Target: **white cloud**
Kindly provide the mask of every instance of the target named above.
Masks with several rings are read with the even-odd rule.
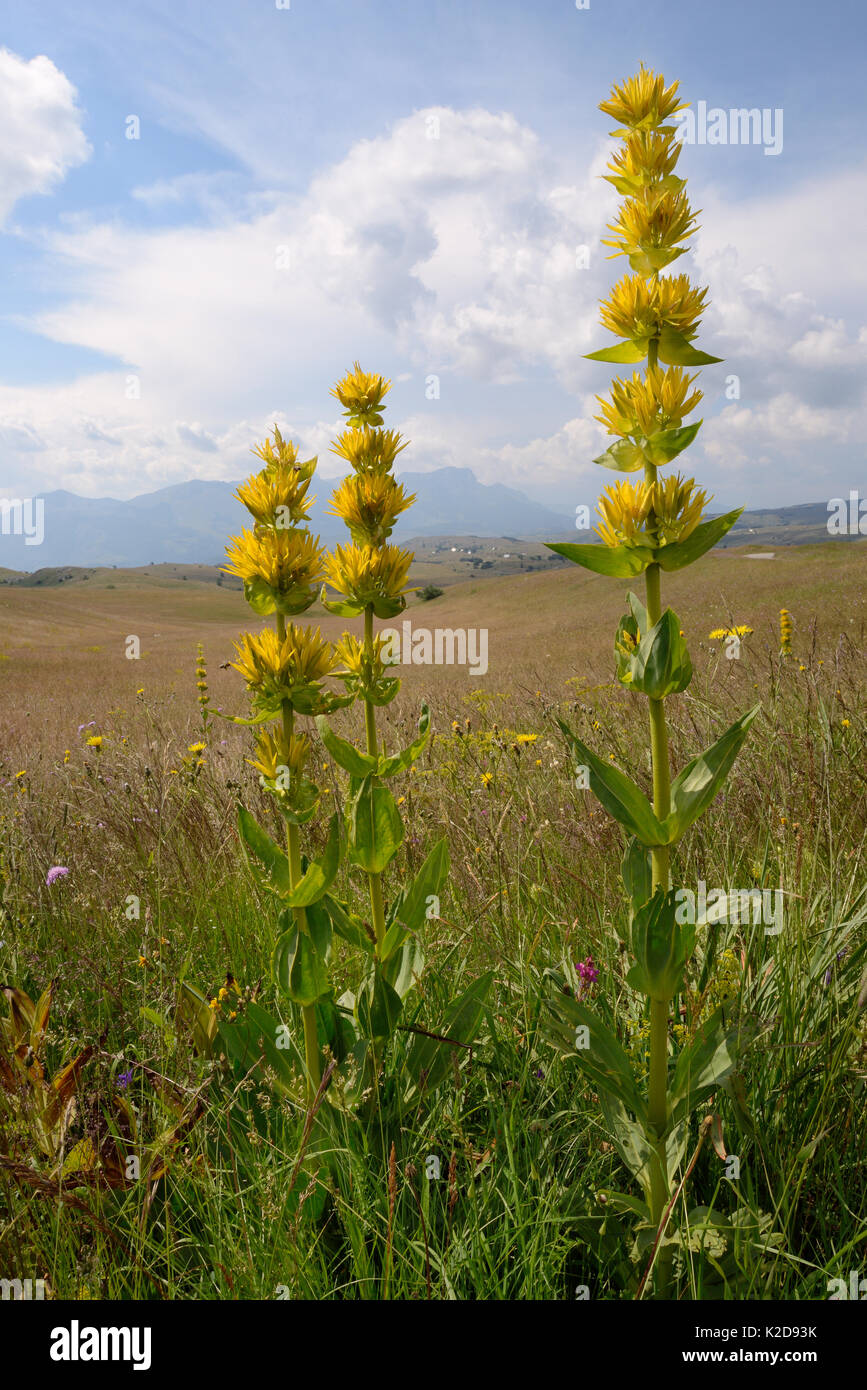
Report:
[[[206,207],[210,223],[139,230],[118,222],[71,226],[50,238],[53,278],[67,293],[30,325],[52,338],[116,357],[120,366],[59,387],[0,388],[0,427],[10,431],[10,460],[38,439],[54,485],[123,495],[191,477],[238,477],[250,467],[249,447],[277,422],[320,458],[326,477],[341,471],[327,449],[337,421],[320,418],[330,381],[357,356],[393,374],[397,389],[439,372],[462,404],[398,421],[414,442],[404,465],[409,470],[452,464],[471,467],[482,480],[596,493],[601,475],[590,462],[603,444],[590,391],[605,391],[609,375],[584,363],[582,355],[607,339],[597,322],[598,304],[621,265],[606,259],[597,243],[617,197],[598,177],[606,155],[601,144],[589,170],[569,180],[530,131],[509,114],[431,108],[398,121],[387,134],[358,142],[339,163],[316,176],[302,197],[262,192],[241,203],[217,176],[190,176],[137,194],[152,205]],[[867,207],[865,176],[854,172],[794,193],[731,204],[711,191],[694,199],[704,207],[693,278],[710,284],[712,302],[701,344],[730,359],[703,383],[711,396],[731,370],[741,375],[742,398],[716,414],[711,399],[700,442],[717,476],[754,462],[770,467],[786,456],[788,481],[827,440],[837,449],[862,437],[867,417],[857,378],[841,371],[845,357],[863,356],[867,335],[853,336],[867,315],[862,283],[849,281],[850,219],[828,217],[826,204]],[[129,372],[141,380],[140,400],[124,397]],[[474,409],[475,382],[487,389],[486,408]],[[503,415],[498,420],[491,385],[502,384]],[[581,269],[577,252],[590,247],[590,269]],[[548,404],[540,406],[535,381],[544,381]]]
[[[76,103],[77,90],[49,58],[40,55],[28,61],[4,48],[0,52],[0,128],[4,134],[0,146],[0,224],[5,222],[17,201],[29,195],[49,193],[64,177],[69,170],[85,162],[92,151],[81,127],[82,114]]]

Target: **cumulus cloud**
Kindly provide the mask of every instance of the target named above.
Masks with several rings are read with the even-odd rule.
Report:
[[[582,358],[607,338],[596,322],[598,305],[619,263],[605,260],[598,242],[617,197],[598,177],[606,156],[602,143],[588,169],[566,171],[554,162],[535,134],[509,114],[432,107],[408,116],[316,176],[301,196],[263,192],[243,202],[223,200],[219,178],[180,180],[139,195],[152,203],[207,206],[210,220],[153,229],[102,222],[63,229],[50,238],[53,278],[67,292],[27,326],[61,342],[84,346],[114,358],[119,366],[60,387],[0,388],[0,428],[29,431],[46,445],[45,467],[76,490],[125,493],[191,477],[239,477],[250,465],[249,447],[277,422],[321,459],[327,477],[341,470],[326,451],[338,421],[319,416],[329,383],[357,356],[391,371],[400,387],[439,373],[459,402],[400,422],[414,442],[407,469],[456,464],[517,487],[598,490],[591,460],[604,444],[591,392],[606,389],[608,376]],[[695,197],[705,210],[693,277],[713,287],[703,344],[728,360],[706,378],[705,460],[722,474],[786,454],[792,479],[799,459],[830,441],[837,450],[863,434],[867,416],[858,364],[867,348],[863,287],[848,285],[845,305],[835,307],[852,240],[851,219],[828,218],[826,204],[863,205],[867,179],[854,171],[817,188],[730,204],[710,190]],[[721,394],[726,372],[739,375],[740,399],[729,403]],[[829,239],[823,255],[806,254],[815,229]],[[140,394],[127,399],[131,374]]]
[[[76,89],[50,59],[42,55],[26,60],[4,48],[0,52],[0,127],[4,135],[0,147],[0,224],[5,223],[16,202],[29,195],[50,193],[68,171],[86,161],[92,151],[82,129],[82,114],[76,103]]]

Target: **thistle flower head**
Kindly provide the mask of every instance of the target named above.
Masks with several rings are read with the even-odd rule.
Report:
[[[415,495],[406,495],[402,486],[387,472],[371,473],[349,475],[333,494],[328,511],[342,518],[349,529],[355,544],[377,547],[383,545],[391,533],[398,515],[413,504]]]
[[[687,105],[677,100],[679,82],[675,81],[666,88],[664,76],[647,69],[641,64],[639,72],[622,83],[613,85],[608,99],[599,104],[599,109],[628,130],[643,130],[661,126],[664,121]],[[611,134],[622,133],[619,129]]]
[[[658,336],[667,325],[687,338],[694,336],[700,318],[706,307],[705,301],[707,290],[694,288],[686,275],[664,276],[649,281],[638,274],[625,277],[615,285],[607,300],[601,303],[600,319],[604,327],[623,338],[628,338],[645,349],[651,338]]]
[[[597,395],[601,411],[595,418],[607,427],[610,434],[649,438],[658,432],[679,427],[685,417],[698,405],[702,398],[702,391],[689,391],[697,376],[690,376],[679,367],[661,368],[657,366],[649,368],[645,377],[636,371],[630,380],[614,378],[610,390],[610,400]]]
[[[326,559],[326,582],[353,602],[366,605],[380,599],[397,600],[403,593],[412,559],[412,553],[390,545],[377,548],[353,544],[345,547],[339,546]]]
[[[244,529],[239,537],[231,537],[227,553],[228,563],[223,571],[243,579],[246,599],[258,614],[263,616],[276,611],[285,614],[300,613],[310,606],[316,597],[318,581],[322,578],[324,546],[306,530],[283,529],[251,532]]]
[[[343,407],[350,424],[359,427],[369,426],[374,427],[382,425],[382,401],[392,383],[378,374],[364,372],[356,360],[353,367],[333,389],[331,393]]]
[[[332,452],[346,459],[357,473],[382,472],[391,469],[396,457],[408,444],[397,431],[366,427],[345,430],[332,445]]]

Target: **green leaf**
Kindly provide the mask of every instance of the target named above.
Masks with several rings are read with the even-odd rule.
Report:
[[[399,1020],[402,1009],[402,999],[385,977],[377,964],[362,984],[355,1001],[355,1017],[362,1036],[375,1041],[388,1039],[393,1033]]]
[[[371,603],[375,616],[381,620],[390,619],[406,609],[406,598],[405,593],[393,598],[382,596],[376,596]],[[406,592],[414,592],[410,590]]]
[[[430,711],[427,704],[423,704],[420,718],[418,722],[419,735],[408,747],[400,752],[389,757],[384,757],[380,759],[377,772],[380,777],[388,777],[405,770],[415,762],[426,746],[431,736]]]
[[[695,940],[695,924],[680,924],[677,920],[678,898],[677,891],[658,888],[652,897],[636,912],[631,929],[631,942],[635,963],[627,974],[627,980],[631,987],[660,1002],[668,1002],[681,987],[686,964],[693,951]]]
[[[362,920],[346,908],[340,901],[326,893],[319,905],[329,913],[334,931],[352,945],[371,955],[374,949],[375,939],[372,933],[367,931]]]
[[[761,707],[757,704],[732,725],[711,748],[691,761],[676,778],[671,787],[671,812],[665,820],[670,843],[677,841],[711,803],[721,789],[749,729]]]
[[[618,673],[621,683],[652,698],[661,699],[684,690],[691,682],[692,668],[686,644],[680,633],[680,620],[668,608],[653,628],[642,637],[636,652],[622,663],[627,669],[625,675]]]
[[[692,443],[702,423],[701,419],[689,425],[662,431],[646,439],[643,448],[643,453],[647,460],[657,466],[667,464]]]
[[[601,803],[628,832],[648,847],[661,846],[671,842],[667,828],[660,824],[643,792],[628,778],[614,766],[601,760],[586,747],[561,720],[557,722],[569,741],[579,763],[589,768],[590,786]]]
[[[326,892],[336,877],[340,862],[342,843],[342,825],[339,813],[334,813],[330,818],[327,844],[322,857],[311,862],[295,888],[281,895],[289,907],[305,907],[318,901]]]
[[[707,354],[693,347],[690,341],[683,335],[667,325],[662,328],[659,341],[659,360],[667,365],[698,366],[720,362],[722,359]]]
[[[653,273],[661,270],[685,253],[687,248],[681,247],[644,246],[637,252],[629,254],[628,258],[631,269],[646,278]]]
[[[592,571],[609,577],[628,578],[641,574],[654,559],[656,552],[646,547],[612,547],[602,544],[579,544],[562,542],[558,543],[545,543],[547,548]]]
[[[313,1004],[329,992],[329,982],[326,962],[311,934],[300,931],[297,926],[293,926],[279,937],[275,946],[273,958],[274,976],[281,989],[296,1003],[303,1006]]]
[[[684,541],[673,543],[662,547],[655,553],[662,570],[671,571],[685,567],[699,558],[713,547],[729,531],[743,511],[742,507],[725,515],[700,524]]]
[[[631,340],[623,340],[619,344],[584,355],[586,359],[609,363],[622,364],[633,364],[644,360],[647,356],[647,350],[638,346]]]
[[[622,862],[621,870],[625,889],[630,902],[632,915],[638,911],[652,897],[652,858],[648,851],[634,835],[629,840]]]
[[[644,467],[645,457],[642,449],[630,440],[620,439],[609,447],[604,453],[592,461],[598,465],[620,472],[634,472]]]
[[[265,867],[269,876],[269,885],[281,894],[291,892],[291,885],[288,860],[286,854],[258,824],[254,817],[240,804],[238,810],[238,822],[240,835],[245,845]]]
[[[402,1000],[416,984],[424,969],[425,959],[423,948],[419,937],[415,932],[407,936],[397,948],[390,944],[391,933],[400,925],[396,923],[387,933],[383,945],[383,976],[395,990]]]
[[[337,616],[346,617],[356,617],[364,612],[365,604],[347,599],[343,600],[330,600],[326,598],[326,589],[323,585],[320,595],[320,602],[326,611]]]
[[[404,826],[394,798],[388,788],[378,785],[372,778],[366,777],[349,801],[349,858],[369,873],[380,873],[395,855],[404,837]]]
[[[439,894],[448,874],[449,866],[449,855],[447,842],[444,837],[433,848],[422,865],[412,884],[402,889],[391,910],[389,931],[386,936],[383,958],[387,958],[389,939],[396,928],[392,949],[396,949],[410,932],[416,931],[423,927],[427,917],[428,899]]]
[[[493,983],[493,972],[486,972],[470,984],[446,1009],[441,1023],[430,1027],[429,1031],[438,1033],[450,1041],[446,1042],[419,1034],[414,1034],[406,1052],[404,1066],[409,1080],[402,1098],[403,1105],[417,1104],[423,1096],[433,1093],[453,1072],[456,1055],[459,1061],[465,1057],[468,1044],[475,1042],[484,1015],[485,1005]]]
[[[360,751],[333,731],[324,715],[319,715],[315,721],[320,738],[333,759],[340,766],[355,776],[363,778],[375,771],[378,759]]]
[[[671,1084],[670,1098],[671,1104],[670,1123],[675,1124],[686,1118],[697,1105],[729,1078],[738,1062],[735,1045],[738,1035],[736,1030],[725,1028],[724,1009],[720,1008],[704,1023],[699,1027],[692,1041],[679,1054]]]
[[[589,1009],[571,996],[558,994],[545,1000],[550,1012],[559,1025],[557,1041],[561,1052],[574,1057],[596,1089],[615,1095],[642,1123],[646,1123],[647,1109],[645,1100],[637,1086],[631,1061],[615,1034]]]

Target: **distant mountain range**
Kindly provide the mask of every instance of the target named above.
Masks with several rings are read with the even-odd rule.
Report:
[[[0,516],[0,568],[31,571],[50,566],[110,566],[129,567],[166,562],[210,564],[223,561],[226,538],[252,522],[249,515],[233,496],[237,483],[197,480],[164,488],[126,500],[84,498],[62,489],[44,494],[44,537],[41,544],[27,544],[24,535],[9,534],[13,524]],[[399,519],[392,538],[403,543],[414,537],[460,534],[493,537],[508,535],[530,539],[564,539],[574,535],[574,520],[534,502],[523,493],[500,484],[481,484],[469,468],[446,467],[427,473],[405,473],[399,479],[417,499],[410,512]],[[327,545],[348,538],[343,521],[324,512],[335,482],[320,478],[310,524]],[[25,514],[24,529],[31,529],[31,521]]]
[[[0,569],[30,571],[59,566],[105,566],[132,567],[162,563],[215,564],[223,562],[226,538],[250,523],[249,515],[233,496],[236,483],[198,480],[170,486],[126,500],[84,498],[60,489],[43,495],[44,536],[40,544],[27,544],[25,534],[14,534],[14,518],[0,511]],[[414,538],[460,536],[519,538],[529,540],[596,540],[592,532],[575,532],[574,519],[535,502],[522,492],[501,484],[481,484],[469,468],[446,467],[427,473],[404,473],[399,479],[417,499],[411,510],[399,519],[392,539],[404,543]],[[723,545],[764,544],[784,545],[827,540],[828,505],[823,502],[745,512]],[[348,536],[341,520],[325,512],[334,481],[321,478],[310,524],[327,546]],[[30,531],[37,518],[25,515],[23,531]]]

